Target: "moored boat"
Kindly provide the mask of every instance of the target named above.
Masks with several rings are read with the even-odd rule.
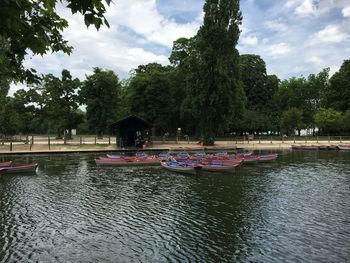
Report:
[[[0,167],[4,167],[11,166],[12,162],[13,161],[8,161],[6,162],[0,162]]]
[[[350,144],[346,144],[348,145],[339,145],[336,147],[340,150],[350,150]]]
[[[263,155],[258,155],[258,161],[261,162],[275,161],[278,157],[278,154],[261,154]]]
[[[303,150],[318,150],[319,148],[319,146],[317,145],[302,145],[301,148]]]
[[[133,166],[152,165],[159,165],[160,163],[159,159],[155,157],[151,156],[149,157],[129,157],[117,158],[99,157],[95,159],[95,163],[98,165],[104,165],[123,166]]]
[[[201,169],[202,171],[213,172],[219,172],[217,173],[224,172],[234,172],[236,168],[237,167],[241,165],[238,163],[225,165],[221,164],[210,163],[212,164],[203,164],[201,165]]]
[[[198,165],[190,165],[185,163],[169,161],[161,161],[161,165],[166,169],[174,172],[181,173],[196,175],[202,168],[202,166]]]
[[[0,167],[0,174],[5,174],[22,173],[35,173],[38,166],[37,162],[32,164],[24,164],[12,165],[5,167]]]

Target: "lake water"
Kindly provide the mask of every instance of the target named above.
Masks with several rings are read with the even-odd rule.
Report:
[[[39,168],[36,176],[24,175],[12,175],[0,176],[0,262],[350,262],[350,152],[297,152],[283,151],[277,162],[240,167],[235,174],[192,176],[177,175],[157,167],[149,168],[129,168],[97,167],[93,161],[94,155],[83,154],[15,156],[10,157],[2,156],[2,160],[10,158],[17,162],[39,162]]]

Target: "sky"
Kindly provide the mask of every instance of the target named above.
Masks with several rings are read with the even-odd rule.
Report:
[[[167,65],[173,42],[180,37],[191,37],[195,35],[203,21],[203,8],[204,0],[114,0],[107,10],[106,16],[111,28],[103,27],[98,31],[93,27],[86,28],[83,18],[80,14],[71,15],[70,10],[61,5],[57,7],[57,12],[69,22],[69,27],[63,31],[64,38],[75,48],[70,56],[62,53],[52,53],[42,56],[27,56],[24,66],[37,69],[39,74],[53,74],[59,77],[63,69],[68,69],[74,77],[84,80],[86,76],[92,74],[93,68],[98,67],[115,71],[121,80],[128,78],[131,71],[140,65],[155,62]],[[266,63],[268,74],[276,74],[281,80],[293,77],[306,77],[310,74],[317,74],[324,68],[329,67],[331,74],[337,71],[345,59],[350,59],[350,0],[241,0],[240,6],[243,17],[239,42],[237,48],[241,54],[259,54]],[[24,85],[12,85],[10,95]]]

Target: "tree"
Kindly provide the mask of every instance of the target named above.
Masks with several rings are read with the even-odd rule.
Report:
[[[7,57],[10,48],[8,43],[0,34],[0,99],[5,97],[7,95],[9,88],[10,81],[8,76],[11,74],[11,70],[9,65],[9,61]]]
[[[342,117],[342,113],[333,109],[329,108],[329,109],[322,108],[318,111],[317,111],[314,117],[316,125],[318,126],[323,133],[328,134],[335,132],[340,130],[341,119]]]
[[[7,66],[10,70],[6,74],[6,76],[1,76],[2,82],[4,77],[8,82],[12,80],[19,81],[26,81],[31,82],[36,80],[35,69],[24,69],[23,62],[26,54],[38,54],[42,55],[48,52],[54,52],[61,51],[70,54],[72,50],[67,41],[63,39],[62,32],[68,26],[68,22],[57,14],[56,7],[57,3],[62,1],[54,0],[40,0],[36,1],[26,0],[1,0],[0,17],[1,17],[0,28],[0,47],[4,41],[8,48],[5,59]],[[107,21],[104,16],[106,9],[103,0],[67,0],[65,2],[73,14],[78,12],[84,15],[84,21],[87,26],[92,25],[99,29],[102,24],[109,26]],[[4,72],[4,65],[0,60],[0,72]],[[110,4],[111,0],[105,0],[106,4]]]
[[[337,110],[345,112],[346,110],[350,109],[350,60],[345,60],[341,66],[338,72],[334,73],[334,74],[330,79],[330,84],[325,94],[326,98],[326,106]]]
[[[78,78],[73,79],[69,71],[63,69],[61,79],[49,74],[44,76],[40,84],[34,86],[28,95],[31,98],[31,102],[35,103],[41,112],[42,121],[46,123],[48,131],[55,130],[57,131],[57,137],[61,137],[63,133],[66,137],[66,131],[68,130],[70,136],[71,129],[75,128],[82,120],[76,113],[79,105],[78,94],[81,84]]]
[[[0,106],[0,134],[7,136],[11,136],[15,135],[18,131],[19,125],[19,117],[12,99],[11,97],[7,97]]]
[[[204,139],[205,144],[213,144],[216,134],[225,130],[233,120],[236,117],[241,113],[244,105],[244,92],[240,81],[239,66],[239,55],[236,47],[239,36],[239,27],[242,19],[238,0],[206,0],[204,7],[204,23],[200,28],[195,38],[196,57],[192,57],[191,61],[193,70],[187,86],[187,97],[185,101],[187,108],[192,114],[196,122],[198,122],[201,134]]]
[[[165,66],[155,63],[151,63],[149,64],[139,66],[130,80],[129,87],[129,98],[130,112],[146,119],[153,124],[154,127],[157,134],[163,134],[166,132],[175,133],[177,127],[179,127],[180,121],[180,106],[184,95],[183,89],[181,85],[181,81],[178,77],[178,73],[177,69],[171,66]]]
[[[302,111],[296,108],[291,108],[287,110],[286,110],[282,113],[281,120],[281,124],[280,124],[283,131],[285,131],[288,136],[289,136],[290,132],[291,134],[294,130],[298,129],[299,130],[303,126],[302,119]]]
[[[86,105],[86,117],[90,131],[95,132],[98,137],[102,137],[103,133],[109,131],[109,125],[116,121],[118,106],[118,98],[121,87],[121,85],[117,76],[113,71],[107,70],[105,71],[99,68],[94,68],[94,72],[92,75],[88,76],[81,89],[80,96],[81,104]]]
[[[240,56],[240,60],[241,76],[246,96],[247,96],[248,108],[252,110],[261,110],[270,102],[273,95],[277,90],[277,87],[275,82],[277,78],[277,84],[278,86],[278,81],[277,77],[273,76],[268,76],[266,72],[266,65],[264,61],[260,56],[252,54],[246,54]]]

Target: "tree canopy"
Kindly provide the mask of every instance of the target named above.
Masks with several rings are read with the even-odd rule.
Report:
[[[41,0],[37,1],[25,0],[1,0],[0,17],[0,80],[3,81],[25,81],[32,82],[37,79],[35,69],[28,69],[24,68],[23,63],[26,55],[37,54],[43,55],[48,52],[55,52],[60,51],[70,54],[72,49],[62,35],[63,30],[68,26],[68,22],[57,13],[56,8],[57,4],[62,2],[57,0]],[[104,24],[109,26],[107,21],[104,16],[106,10],[104,2],[110,4],[110,0],[68,0],[64,2],[69,9],[74,13],[82,13],[86,26],[93,25],[98,29]]]
[[[112,70],[103,70],[99,68],[95,68],[93,74],[88,76],[82,87],[80,94],[80,98],[81,104],[86,105],[86,116],[89,128],[92,131],[100,137],[105,133],[110,131],[108,126],[115,121],[117,117],[119,97],[119,94],[121,87],[118,77]]]

